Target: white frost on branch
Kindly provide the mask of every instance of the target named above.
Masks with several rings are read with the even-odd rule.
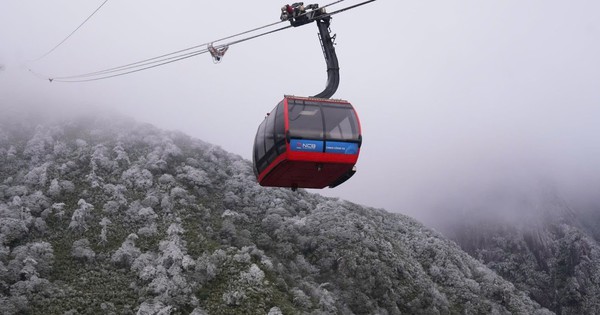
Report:
[[[33,168],[26,174],[24,179],[26,184],[29,186],[38,187],[42,187],[46,186],[47,181],[48,177],[47,171],[50,164],[49,163],[45,163],[41,165]]]
[[[104,245],[109,241],[107,240],[108,234],[108,226],[112,223],[108,218],[104,217],[99,224],[102,226],[100,237],[100,241],[98,242],[102,245]]]
[[[123,147],[123,145],[120,141],[113,149],[113,152],[117,155],[115,159],[115,161],[123,166],[127,166],[131,163],[129,157],[127,153]]]
[[[140,249],[136,247],[135,242],[138,238],[138,235],[131,233],[127,238],[122,244],[120,248],[112,255],[111,260],[114,263],[119,266],[125,267],[130,266],[133,262],[141,253]]]
[[[93,205],[88,203],[83,199],[78,200],[78,208],[74,212],[71,218],[71,221],[69,225],[69,229],[81,232],[88,230],[88,225],[86,221],[91,217],[91,212],[93,209]]]
[[[134,166],[124,172],[121,177],[123,181],[128,188],[132,188],[137,189],[141,191],[145,191],[150,188],[153,184],[153,177],[151,172],[146,169],[142,169],[138,166]]]
[[[96,255],[95,253],[90,246],[90,242],[87,238],[83,238],[74,242],[72,246],[71,255],[75,258],[83,261],[87,261],[89,262],[94,261]]]

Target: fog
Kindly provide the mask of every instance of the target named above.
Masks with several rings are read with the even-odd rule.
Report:
[[[578,204],[596,204],[600,191],[600,25],[597,17],[600,7],[598,1],[397,1],[381,0],[334,17],[332,27],[341,68],[341,83],[335,97],[352,101],[360,116],[364,139],[356,176],[338,188],[315,192],[410,215],[431,224],[437,224],[461,211],[479,209],[495,213],[514,210],[514,200],[533,199],[549,189]],[[325,67],[314,24],[292,29],[232,46],[221,63],[214,65],[207,54],[161,67],[112,79],[83,83],[49,83],[47,77],[84,73],[130,63],[199,44],[276,21],[283,2],[268,0],[253,8],[230,0],[205,4],[190,0],[171,3],[135,0],[108,3],[76,33],[47,57],[32,62],[60,42],[102,2],[32,1],[5,1],[0,7],[0,103],[3,112],[26,108],[31,112],[51,112],[58,117],[95,110],[117,112],[165,129],[176,129],[250,159],[255,130],[265,114],[286,94],[314,95],[325,86]]]

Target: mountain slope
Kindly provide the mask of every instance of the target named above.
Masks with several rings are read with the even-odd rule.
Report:
[[[255,183],[250,163],[221,149],[178,133],[163,131],[115,116],[31,126],[21,121],[5,119],[0,127],[0,312],[4,314],[326,314],[543,314],[550,313],[502,278],[461,250],[458,246],[410,218],[300,191],[262,188]]]
[[[461,219],[457,220],[458,224],[446,228],[447,234],[457,241],[465,250],[502,276],[513,283],[537,302],[558,314],[600,314],[600,247],[595,237],[599,221],[597,211],[581,212],[570,207],[566,201],[560,198],[555,190],[545,188],[539,195],[532,198],[520,198],[524,201],[514,209],[522,214],[520,220],[491,218],[480,215],[476,211]]]

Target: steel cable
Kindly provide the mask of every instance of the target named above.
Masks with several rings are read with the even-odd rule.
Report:
[[[109,1],[107,0],[106,0],[90,15],[74,30],[65,38],[54,47],[43,55],[32,61],[37,61],[47,56],[55,50],[65,42],[76,32],[89,20]]]
[[[204,48],[199,50],[193,50],[204,46],[241,36],[288,21],[279,21],[246,31],[194,46],[173,52],[112,68],[77,75],[48,78],[51,82],[86,82],[112,78],[138,72],[168,64],[203,54],[208,53],[208,48]],[[214,46],[217,48],[230,46],[260,37],[287,29],[293,27],[289,24],[288,26],[269,31],[237,40]],[[333,12],[325,14],[321,16],[330,16],[353,9],[360,6],[376,1],[377,0],[369,0]],[[339,0],[321,7],[320,9],[328,7],[346,1],[344,0]],[[301,15],[300,16],[307,14],[308,12]],[[195,51],[186,52],[191,50]],[[180,53],[188,52],[183,54]]]

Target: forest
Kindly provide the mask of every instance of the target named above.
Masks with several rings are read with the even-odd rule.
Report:
[[[598,312],[598,248],[595,240],[563,221],[550,233],[514,233],[510,230],[454,235],[454,241],[407,216],[306,192],[261,187],[257,184],[249,161],[179,132],[166,131],[124,117],[100,116],[49,122],[4,118],[0,122],[0,314],[438,314],[592,314]],[[547,247],[534,247],[534,243],[551,244]],[[557,290],[548,294],[547,285]]]

